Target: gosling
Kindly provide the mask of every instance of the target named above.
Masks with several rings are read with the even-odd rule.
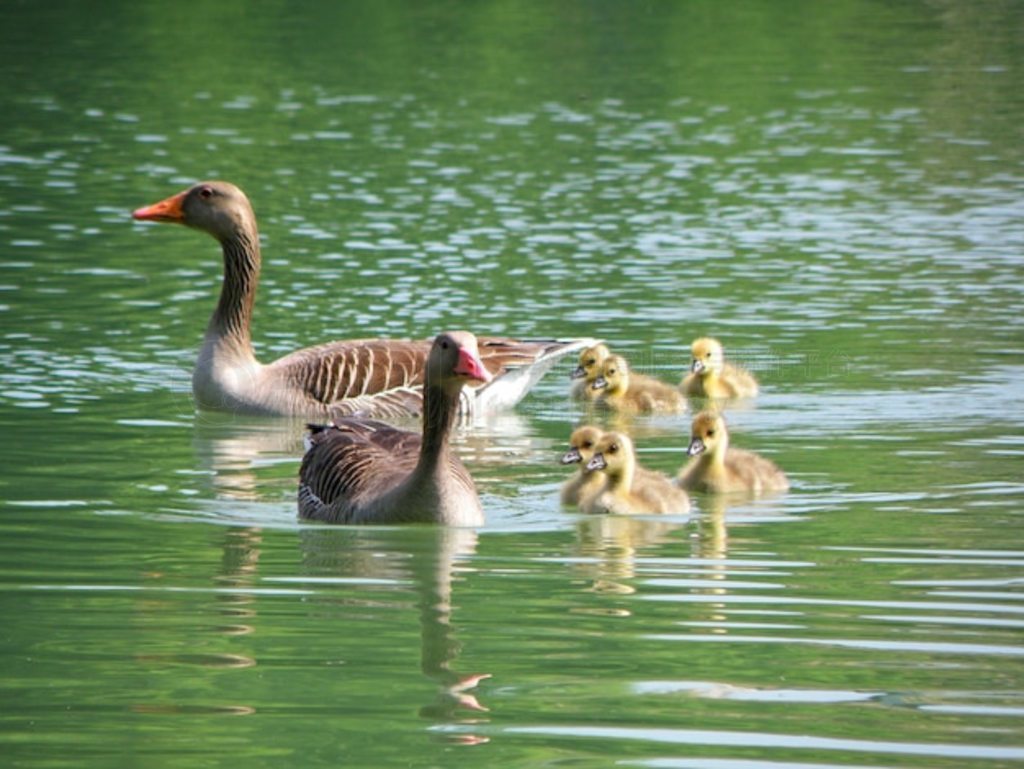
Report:
[[[755,495],[773,491],[786,491],[789,487],[789,481],[781,469],[773,462],[753,452],[729,447],[729,437],[724,418],[715,411],[705,410],[696,415],[691,425],[691,439],[687,453],[691,458],[677,475],[676,482],[682,489],[713,493],[747,492]]]
[[[588,469],[588,464],[603,433],[600,429],[591,425],[585,425],[574,430],[569,439],[570,449],[560,458],[563,465],[579,464],[579,468],[575,474],[565,481],[561,489],[561,502],[565,505],[584,505],[603,488],[606,479],[602,471]]]
[[[601,373],[591,385],[592,389],[601,391],[597,401],[621,413],[640,414],[662,413],[667,414],[683,413],[686,409],[686,400],[677,389],[653,378],[631,373],[627,361],[620,356],[612,355],[604,361]]]
[[[571,374],[572,382],[570,393],[574,400],[593,400],[597,393],[592,387],[592,383],[601,373],[602,364],[611,354],[609,348],[602,342],[585,349],[580,353],[577,366]]]
[[[600,492],[589,499],[583,507],[585,513],[639,514],[649,513],[687,513],[690,508],[689,498],[683,490],[674,485],[667,476],[648,470],[641,471],[636,461],[633,443],[627,435],[619,432],[608,432],[601,437],[587,466],[593,472],[602,471],[607,479]]]
[[[685,395],[692,397],[700,397],[721,399],[755,397],[758,393],[759,387],[756,378],[746,370],[725,361],[722,345],[716,339],[704,337],[696,340],[692,343],[691,350],[692,357],[690,371],[682,381],[680,386]]]

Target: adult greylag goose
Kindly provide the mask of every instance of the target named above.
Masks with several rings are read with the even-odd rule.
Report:
[[[691,364],[690,371],[684,378],[680,386],[685,395],[692,397],[721,398],[736,398],[753,397],[758,394],[759,387],[756,378],[746,370],[725,361],[723,348],[719,340],[703,337],[694,341],[691,346]]]
[[[579,468],[576,473],[562,484],[560,497],[563,505],[583,505],[585,501],[598,492],[604,486],[605,478],[602,472],[590,470],[587,466],[603,433],[601,429],[592,425],[585,425],[574,430],[570,437],[569,444],[570,448],[560,460],[563,465],[578,464]]]
[[[193,391],[199,405],[246,413],[324,418],[354,414],[383,417],[417,414],[421,411],[424,366],[431,340],[364,339],[340,341],[302,349],[265,365],[256,360],[251,341],[251,322],[261,263],[261,252],[255,214],[246,195],[235,185],[221,181],[201,182],[169,198],[132,212],[136,220],[180,223],[208,233],[220,242],[223,253],[224,277],[219,301],[209,322],[193,375]],[[482,414],[511,407],[563,356],[593,344],[595,340],[518,340],[482,337],[479,342],[480,356],[492,378],[488,383],[474,382],[466,388],[460,403],[461,414]]]
[[[717,411],[705,410],[695,415],[691,427],[691,439],[687,453],[691,458],[678,474],[676,481],[683,489],[714,493],[745,492],[756,494],[771,491],[786,491],[789,487],[789,482],[783,471],[773,462],[753,452],[730,447],[728,433],[724,418]]]
[[[480,525],[485,521],[475,486],[463,463],[450,451],[450,437],[464,383],[471,381],[487,382],[491,378],[478,353],[476,338],[468,332],[446,332],[436,336],[426,362],[422,434],[406,431],[378,421],[360,417],[339,418],[328,426],[310,426],[309,447],[301,464],[298,494],[299,517],[332,523],[381,524],[422,522],[456,525]]]
[[[625,358],[614,354],[603,362],[601,374],[591,385],[593,389],[602,391],[598,397],[598,402],[623,413],[680,413],[686,410],[686,400],[677,389],[651,377],[632,374]]]
[[[611,354],[609,349],[603,342],[590,346],[581,351],[578,358],[578,364],[571,374],[572,382],[570,392],[572,397],[577,400],[591,400],[597,395],[592,387],[593,382],[601,373],[602,364]]]
[[[687,494],[672,483],[668,476],[648,470],[640,475],[632,441],[626,434],[619,432],[608,432],[603,435],[586,467],[593,471],[602,471],[607,479],[601,491],[586,500],[583,506],[584,512],[593,513],[605,512],[619,514],[665,513],[684,513],[689,511],[690,505]]]

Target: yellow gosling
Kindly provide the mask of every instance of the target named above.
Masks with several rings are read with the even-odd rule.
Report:
[[[696,415],[692,422],[688,454],[691,458],[680,471],[676,479],[679,486],[688,490],[714,493],[745,492],[756,494],[773,491],[786,491],[789,487],[789,481],[781,469],[773,462],[755,453],[729,447],[729,437],[724,418],[716,412],[705,410]]]
[[[602,471],[588,469],[588,464],[593,456],[595,449],[603,434],[602,430],[591,425],[585,425],[573,431],[569,439],[570,448],[561,458],[561,464],[579,464],[579,470],[565,482],[561,489],[561,503],[567,505],[583,505],[603,488],[606,479]]]
[[[572,373],[571,396],[577,400],[592,400],[596,397],[596,393],[592,388],[592,383],[601,373],[602,364],[611,354],[608,347],[603,342],[584,349],[580,354],[577,366]]]
[[[718,340],[706,337],[695,340],[691,347],[692,358],[690,372],[682,381],[681,388],[685,395],[692,397],[723,398],[738,398],[753,397],[758,394],[758,384],[753,375],[738,366],[725,362],[722,346]]]
[[[599,392],[598,401],[615,410],[625,413],[645,414],[656,413],[683,413],[686,409],[686,400],[677,389],[654,378],[632,373],[626,360],[620,356],[613,355],[604,361],[600,376],[595,379],[591,387]]]
[[[583,511],[589,513],[640,514],[649,513],[684,513],[689,511],[690,505],[688,496],[665,475],[648,470],[641,472],[636,460],[632,440],[622,432],[609,432],[604,434],[598,443],[594,454],[587,466],[593,471],[602,471],[606,477],[605,486],[582,507]]]

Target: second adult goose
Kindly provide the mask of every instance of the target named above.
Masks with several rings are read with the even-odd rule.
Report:
[[[418,522],[457,525],[480,525],[485,520],[472,478],[449,447],[450,433],[456,416],[461,389],[467,381],[485,382],[491,379],[477,351],[476,339],[468,332],[448,332],[434,339],[426,364],[422,434],[400,430],[384,423],[359,417],[342,418],[325,427],[311,426],[310,445],[301,464],[298,497],[299,516],[331,523],[384,524]]]
[[[423,369],[431,341],[372,339],[340,341],[299,350],[266,365],[256,359],[251,340],[251,322],[261,263],[261,253],[255,214],[246,195],[237,186],[220,180],[199,183],[167,199],[132,212],[136,220],[179,223],[208,233],[220,242],[223,253],[224,278],[219,301],[209,322],[193,375],[193,391],[199,406],[249,413],[323,418],[352,414],[383,417],[419,414],[422,401]],[[479,342],[480,356],[493,381],[471,383],[463,394],[460,412],[479,415],[513,406],[561,357],[595,343],[592,339],[525,341],[484,337]]]

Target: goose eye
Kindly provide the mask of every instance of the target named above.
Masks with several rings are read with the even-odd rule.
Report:
[[[449,345],[447,341],[442,341],[441,344],[441,348],[446,350],[449,349]]]
[[[200,187],[199,194],[201,198],[207,199],[211,198],[214,194],[213,189],[208,186]]]

